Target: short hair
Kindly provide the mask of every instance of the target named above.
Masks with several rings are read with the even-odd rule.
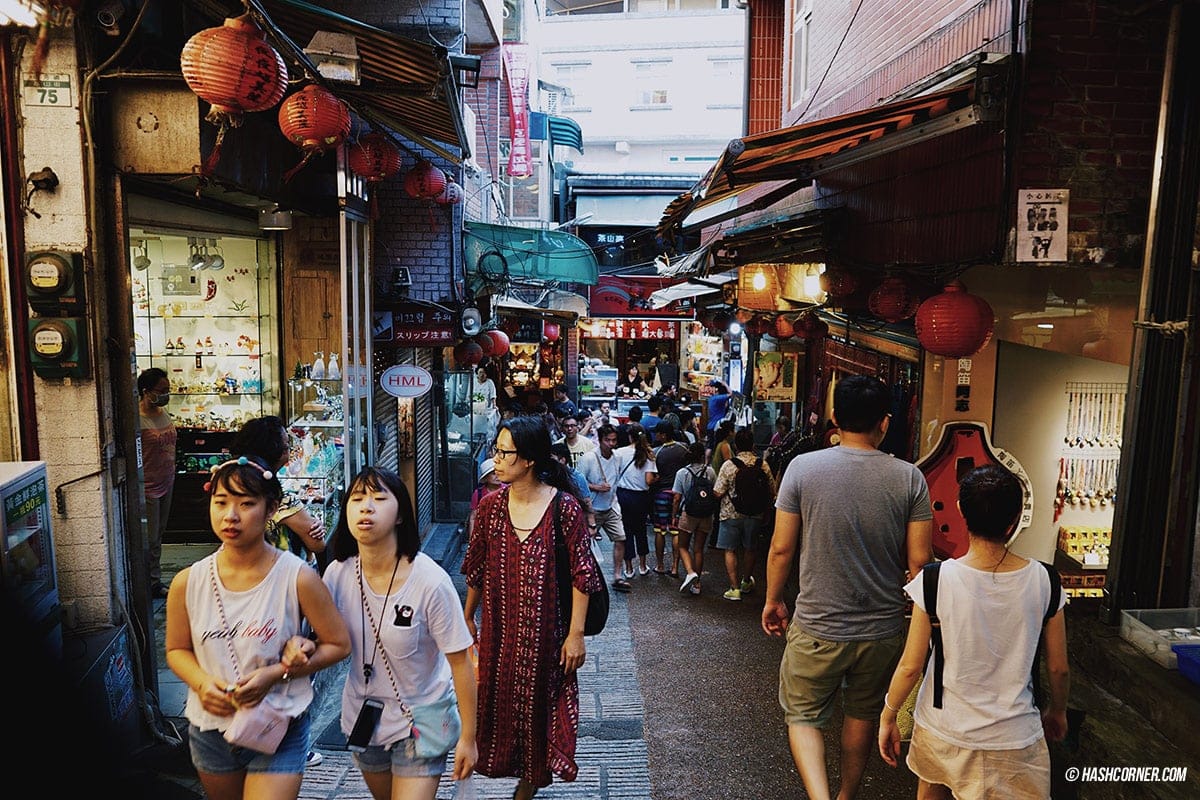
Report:
[[[690,444],[688,448],[688,452],[690,463],[700,463],[705,461],[706,451],[706,445],[702,442],[698,441]]]
[[[559,383],[554,386],[554,391],[563,394],[567,394],[567,388],[565,384]]]
[[[993,542],[1003,542],[1007,540],[1010,530],[1020,517],[1023,505],[1023,493],[1019,480],[1010,470],[995,464],[987,464],[973,469],[966,473],[959,484],[959,508],[971,533]]]
[[[676,426],[669,421],[663,420],[654,428],[654,432],[660,435],[665,439],[669,441],[674,441],[676,434]]]
[[[606,423],[600,426],[596,431],[597,439],[602,439],[609,435],[617,435],[617,430],[612,424]]]
[[[834,390],[833,412],[838,427],[843,430],[856,433],[867,433],[873,431],[890,412],[891,406],[891,396],[885,384],[876,377],[863,375],[851,375],[838,381]]]
[[[754,451],[754,435],[753,430],[749,427],[742,427],[737,430],[734,436],[734,449],[739,452],[750,451]]]
[[[640,405],[633,405],[628,412],[628,417],[631,422],[637,422],[643,417],[643,413]]]
[[[786,416],[781,416],[776,419],[775,426],[781,427],[785,430],[790,430],[792,426],[791,419]]]
[[[286,429],[285,423],[279,416],[267,415],[252,419],[244,423],[230,444],[230,452],[236,456],[257,456],[265,462],[265,466],[272,470],[279,465],[287,450],[282,436]]]
[[[652,395],[647,401],[647,405],[651,413],[657,413],[659,409],[661,409],[663,402],[662,398],[658,395]]]
[[[150,367],[139,374],[136,383],[139,398],[149,392],[154,390],[155,386],[163,380],[168,378],[167,373],[163,369],[156,367]]]

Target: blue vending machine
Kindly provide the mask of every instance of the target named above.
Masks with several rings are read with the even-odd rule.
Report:
[[[60,606],[52,533],[46,465],[42,461],[0,463],[0,500],[3,510],[2,542],[0,546],[0,583],[25,611],[31,623],[44,637],[49,652],[59,659],[62,653],[62,632]]]

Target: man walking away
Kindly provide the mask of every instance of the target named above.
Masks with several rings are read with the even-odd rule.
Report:
[[[809,797],[818,800],[831,798],[821,731],[833,715],[835,696],[841,688],[843,709],[840,800],[855,798],[875,737],[874,727],[882,709],[884,693],[904,644],[904,573],[914,576],[932,559],[932,516],[925,476],[914,466],[878,450],[890,424],[890,391],[875,377],[850,376],[835,385],[833,417],[841,432],[840,445],[796,456],[783,475],[776,503],[776,523],[767,564],[767,586],[761,626],[768,635],[788,637],[780,667],[779,698],[788,728],[790,749]],[[791,621],[782,594],[803,530],[798,562],[799,591]]]
[[[630,592],[631,584],[622,576],[625,557],[625,535],[622,517],[616,498],[616,482],[619,470],[618,461],[613,452],[617,442],[617,432],[613,426],[606,424],[600,426],[597,432],[599,447],[579,458],[578,468],[587,482],[591,493],[593,510],[597,533],[603,532],[613,544],[614,574],[612,585],[616,591]]]
[[[759,536],[765,514],[775,497],[775,481],[766,463],[754,453],[754,432],[749,428],[741,428],[735,432],[733,439],[734,456],[722,465],[714,485],[714,493],[721,498],[720,523],[717,538],[717,548],[724,550],[724,560],[730,588],[724,593],[724,599],[738,601],[754,590],[755,582],[753,575]]]

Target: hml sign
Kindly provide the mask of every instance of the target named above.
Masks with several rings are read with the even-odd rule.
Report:
[[[432,387],[432,376],[428,371],[419,366],[407,364],[401,364],[390,367],[384,371],[380,378],[380,386],[386,392],[394,396],[404,398],[413,398],[421,396],[428,392]]]

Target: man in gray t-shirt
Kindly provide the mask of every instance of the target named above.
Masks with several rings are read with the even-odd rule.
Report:
[[[925,477],[916,467],[878,450],[890,423],[891,394],[880,380],[866,376],[849,376],[835,385],[833,417],[842,437],[838,446],[797,456],[784,471],[777,496],[775,529],[767,565],[767,586],[761,626],[768,635],[788,637],[780,669],[779,695],[796,764],[810,797],[829,797],[822,730],[832,716],[837,693],[841,690],[844,713],[841,762],[842,796],[854,797],[875,740],[875,722],[882,708],[882,698],[903,647],[905,573],[914,575],[932,559],[932,515]],[[790,615],[782,596],[798,546],[798,592],[794,615]]]

